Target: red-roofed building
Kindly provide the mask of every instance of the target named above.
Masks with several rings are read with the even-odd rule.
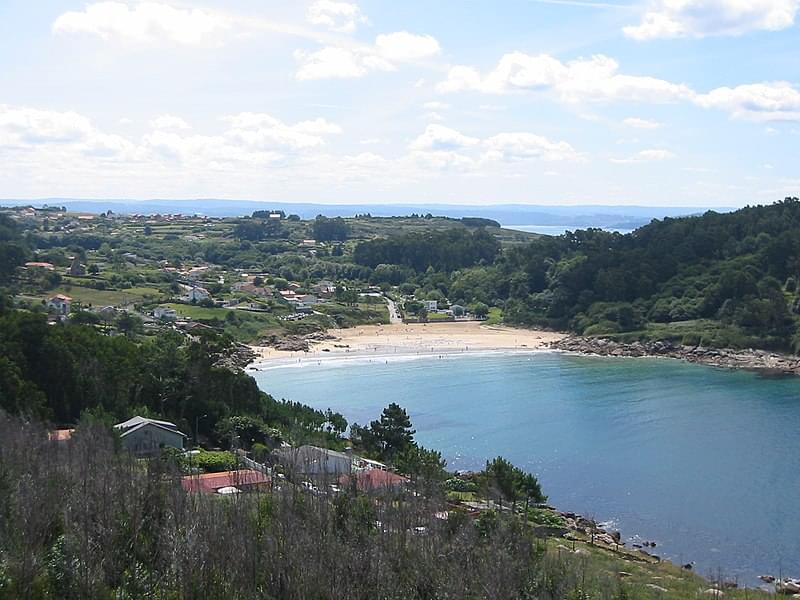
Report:
[[[378,469],[366,469],[356,472],[351,475],[347,475],[340,477],[339,482],[342,487],[348,487],[352,484],[354,479],[357,490],[363,492],[394,490],[405,487],[409,480],[405,477],[389,471]]]
[[[35,262],[27,262],[23,265],[29,269],[35,268],[39,268],[52,271],[55,268],[53,264],[48,262],[39,262],[33,261]]]
[[[271,479],[263,473],[255,470],[239,470],[186,476],[182,480],[183,489],[190,493],[202,493],[206,494],[225,493],[233,493],[257,490],[270,487]]]
[[[47,301],[47,306],[48,310],[55,313],[55,314],[64,316],[69,314],[71,306],[72,298],[61,294],[54,296]]]
[[[57,430],[53,430],[48,432],[48,439],[52,441],[68,441],[72,435],[75,430],[73,429],[59,429]]]

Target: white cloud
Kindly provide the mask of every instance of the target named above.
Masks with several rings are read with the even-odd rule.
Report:
[[[288,125],[268,114],[246,112],[222,118],[231,127],[226,136],[248,147],[261,150],[278,146],[296,149],[305,149],[319,147],[325,144],[324,136],[342,133],[341,127],[322,119],[301,122],[294,125]]]
[[[98,36],[105,40],[120,40],[148,44],[157,43],[166,40],[177,44],[194,45],[219,42],[219,36],[232,27],[232,19],[226,15],[201,9],[175,8],[167,4],[156,2],[141,2],[132,6],[122,2],[109,1],[90,4],[82,11],[70,11],[59,16],[52,25],[53,32],[65,34],[88,34]]]
[[[486,173],[492,165],[503,162],[510,163],[531,159],[537,159],[549,161],[572,160],[580,160],[581,156],[571,145],[565,142],[554,142],[542,136],[526,132],[500,133],[483,140],[437,124],[429,124],[424,132],[409,145],[410,153],[409,158],[417,165],[429,170],[471,170],[477,174]]]
[[[361,50],[355,50],[339,47],[329,46],[315,52],[295,51],[295,59],[301,64],[295,76],[300,81],[324,79],[346,79],[362,77],[372,70],[393,71],[395,67],[372,54]]]
[[[636,40],[647,40],[661,38],[690,37],[701,37],[719,35],[741,35],[748,32],[762,30],[775,31],[784,29],[792,26],[800,4],[800,0],[654,0],[642,17],[640,25],[623,27],[624,34]]]
[[[532,56],[517,51],[503,56],[492,71],[483,76],[476,68],[464,66],[451,67],[447,79],[436,86],[439,92],[477,91],[492,94],[501,94],[523,91],[553,91],[566,102],[622,100],[629,101],[671,102],[692,97],[693,91],[686,86],[651,77],[618,74],[619,64],[613,59],[603,55],[596,55],[588,59],[579,59],[565,63],[545,54]]]
[[[437,101],[430,101],[432,102],[427,102],[423,105],[426,110],[435,111],[449,110],[450,106],[449,104]]]
[[[492,160],[514,161],[535,158],[551,161],[568,160],[574,160],[581,158],[571,145],[565,142],[553,142],[542,136],[524,132],[502,133],[489,138],[484,142],[488,150],[484,158]]]
[[[31,164],[38,164],[45,172],[48,165],[57,165],[56,173],[70,164],[76,173],[89,172],[103,173],[106,166],[114,163],[121,169],[142,168],[149,174],[165,166],[165,161],[201,173],[207,169],[233,169],[238,165],[263,166],[289,160],[298,160],[324,147],[328,137],[343,132],[338,125],[321,118],[288,124],[270,115],[261,113],[243,113],[223,117],[221,121],[227,124],[225,130],[213,135],[194,135],[177,125],[185,122],[177,116],[163,116],[153,121],[154,130],[138,140],[99,130],[85,116],[72,112],[61,112],[0,105],[0,151],[14,148],[16,156],[29,156]]]
[[[726,87],[718,88],[697,97],[695,101],[700,107],[721,109],[729,112],[733,118],[763,122],[768,121],[800,121],[800,91],[787,82],[764,83],[741,85],[734,88]]]
[[[189,124],[182,118],[171,115],[161,115],[152,120],[150,124],[152,128],[161,130],[166,129],[176,129],[183,130],[190,129]]]
[[[629,127],[640,129],[657,129],[663,126],[662,124],[656,121],[641,118],[632,117],[624,119],[623,123]]]
[[[74,143],[84,141],[94,133],[95,129],[87,118],[74,112],[60,112],[21,107],[13,107],[0,104],[0,144],[31,145],[43,143]]]
[[[373,71],[396,71],[399,64],[418,61],[435,56],[440,50],[438,42],[430,36],[421,36],[403,32],[377,35],[375,45],[359,47],[327,46],[312,52],[297,50],[294,55],[299,67],[295,78],[302,81],[325,79],[343,79],[360,78]]]
[[[437,151],[448,151],[476,146],[481,141],[477,138],[467,136],[457,131],[441,125],[435,124],[429,124],[426,128],[425,132],[410,144],[410,149],[422,151],[428,150]]]
[[[461,171],[470,170],[476,166],[475,159],[455,151],[413,151],[410,156],[411,160],[419,166],[425,169],[440,171],[454,170]]]
[[[10,147],[35,152],[49,148],[60,154],[71,154],[75,156],[90,157],[106,160],[137,160],[140,155],[136,145],[123,137],[105,133],[97,129],[87,117],[74,112],[62,112],[23,107],[0,105],[0,149]]]
[[[391,62],[411,62],[430,58],[439,54],[441,50],[439,43],[435,38],[429,35],[419,35],[410,33],[406,31],[402,31],[386,34],[381,34],[376,37],[375,46],[378,55]]]
[[[307,17],[310,23],[316,25],[323,26],[333,31],[344,33],[351,33],[355,32],[359,24],[366,24],[369,22],[366,16],[362,14],[358,5],[353,3],[345,2],[338,2],[330,0],[317,0],[308,8]]]
[[[669,160],[675,158],[675,154],[670,151],[663,149],[650,149],[648,150],[644,150],[628,158],[616,159],[611,159],[612,162],[619,164],[626,164],[648,162],[655,162]]]

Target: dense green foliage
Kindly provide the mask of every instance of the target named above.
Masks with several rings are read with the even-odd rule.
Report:
[[[22,238],[22,233],[20,227],[11,219],[5,215],[0,215],[0,285],[5,285],[18,266],[24,263],[29,254],[29,249],[27,244]]]
[[[482,262],[489,263],[494,260],[500,249],[500,244],[494,237],[483,230],[479,229],[471,233],[466,230],[453,230],[441,233],[419,234],[407,234],[386,239],[378,239],[360,243],[355,249],[353,257],[355,263],[374,268],[382,264],[392,264],[408,267],[418,272],[431,268],[438,271],[449,271],[478,264]]]
[[[230,340],[212,333],[200,335],[195,342],[175,333],[164,333],[138,342],[123,336],[108,337],[88,326],[69,324],[48,325],[44,316],[20,311],[0,313],[0,409],[65,424],[75,423],[86,411],[122,421],[136,414],[161,416],[176,422],[186,433],[193,433],[196,425],[200,434],[215,437],[227,444],[232,426],[215,431],[215,425],[235,416],[252,416],[269,434],[269,427],[277,427],[293,440],[324,442],[335,437],[330,422],[342,429],[340,414],[319,411],[297,403],[275,400],[260,390],[250,376],[215,365],[215,360],[231,351]],[[248,436],[243,442],[264,441],[264,437]]]
[[[349,228],[346,222],[341,217],[329,218],[320,215],[312,222],[312,232],[315,240],[320,241],[342,241],[346,240],[349,234]]]
[[[647,322],[664,323],[697,319],[713,319],[737,331],[760,338],[763,345],[789,348],[795,328],[793,283],[800,267],[800,202],[789,199],[773,206],[748,208],[729,214],[708,213],[700,217],[656,221],[627,236],[595,230],[573,232],[557,238],[543,238],[526,247],[513,249],[495,266],[505,297],[506,320],[527,324],[549,324],[587,333],[612,333],[641,329]]]

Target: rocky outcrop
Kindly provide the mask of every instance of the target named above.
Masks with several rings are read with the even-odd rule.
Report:
[[[552,343],[551,348],[569,352],[592,355],[623,357],[637,357],[656,356],[672,358],[724,368],[757,370],[768,375],[800,375],[800,357],[749,349],[745,350],[707,348],[700,346],[687,346],[667,341],[623,343],[609,339],[572,336]]]
[[[243,344],[235,344],[229,352],[223,355],[217,356],[214,365],[221,368],[226,368],[233,371],[242,371],[246,366],[254,361],[257,357],[256,353],[249,347]]]
[[[296,352],[300,351],[304,352],[308,352],[312,343],[334,340],[338,338],[325,332],[315,332],[303,336],[295,335],[282,336],[274,335],[269,336],[261,340],[261,345],[273,347],[278,350]]]

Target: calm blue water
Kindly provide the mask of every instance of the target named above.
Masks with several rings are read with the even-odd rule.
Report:
[[[585,230],[594,227],[598,227],[595,225],[508,225],[503,225],[502,228],[526,232],[557,236],[569,231]],[[608,231],[617,232],[624,234],[631,233],[634,229],[622,229],[616,228],[600,227]]]
[[[765,379],[748,372],[731,372],[669,360],[596,358],[547,353],[428,358],[394,362],[336,361],[273,368],[254,374],[261,388],[277,397],[297,400],[322,409],[330,407],[363,424],[377,417],[384,406],[394,401],[409,410],[420,444],[442,451],[452,469],[480,469],[487,459],[500,455],[537,474],[553,505],[611,522],[627,537],[657,541],[656,553],[680,563],[695,561],[697,570],[704,575],[722,573],[752,586],[758,573],[800,576],[800,379]]]

